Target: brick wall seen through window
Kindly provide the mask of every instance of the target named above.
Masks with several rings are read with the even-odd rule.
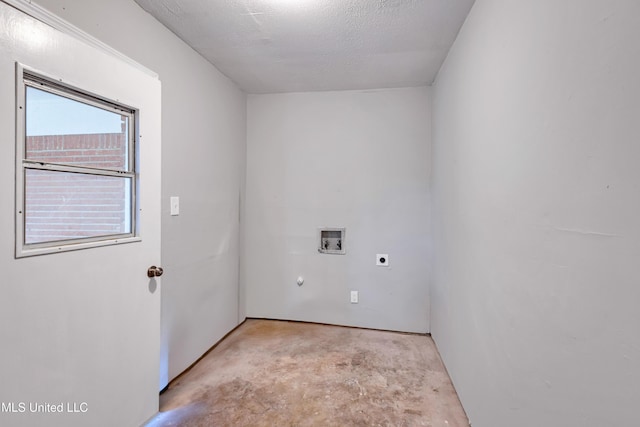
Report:
[[[26,222],[25,243],[30,244],[45,241],[65,240],[92,236],[128,233],[127,224],[128,208],[125,203],[129,182],[125,180],[109,177],[59,172],[32,170],[27,172]],[[53,163],[58,163],[115,169],[120,169],[126,164],[127,148],[126,133],[120,133],[30,136],[26,138],[27,157],[31,160]]]

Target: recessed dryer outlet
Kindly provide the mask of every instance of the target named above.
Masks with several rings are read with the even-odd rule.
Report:
[[[389,265],[389,258],[388,254],[376,254],[376,264],[377,266],[381,266],[388,267]]]
[[[344,228],[326,227],[324,228],[319,228],[318,239],[318,252],[325,254],[345,254],[345,237],[346,229]]]

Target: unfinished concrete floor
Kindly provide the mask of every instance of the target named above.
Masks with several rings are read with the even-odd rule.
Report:
[[[468,427],[468,421],[431,338],[426,336],[303,323],[250,319],[234,331],[187,372],[171,383],[160,399],[160,412],[147,427],[176,426],[402,426]]]

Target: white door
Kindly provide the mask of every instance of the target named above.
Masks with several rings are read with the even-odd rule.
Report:
[[[0,388],[0,426],[138,426],[155,414],[158,408],[158,385],[160,334],[160,277],[147,278],[147,267],[160,264],[160,83],[157,77],[117,57],[34,19],[0,1]],[[23,224],[22,209],[16,202],[24,196],[16,193],[16,181],[24,180],[16,155],[16,122],[20,115],[19,97],[16,93],[16,63],[59,82],[135,109],[136,175],[138,181],[134,217],[136,231],[122,242],[101,246],[93,242],[75,247],[82,249],[16,258],[16,224]]]

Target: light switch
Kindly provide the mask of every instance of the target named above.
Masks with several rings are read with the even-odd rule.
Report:
[[[170,206],[171,216],[175,216],[179,215],[179,197],[170,197]]]

